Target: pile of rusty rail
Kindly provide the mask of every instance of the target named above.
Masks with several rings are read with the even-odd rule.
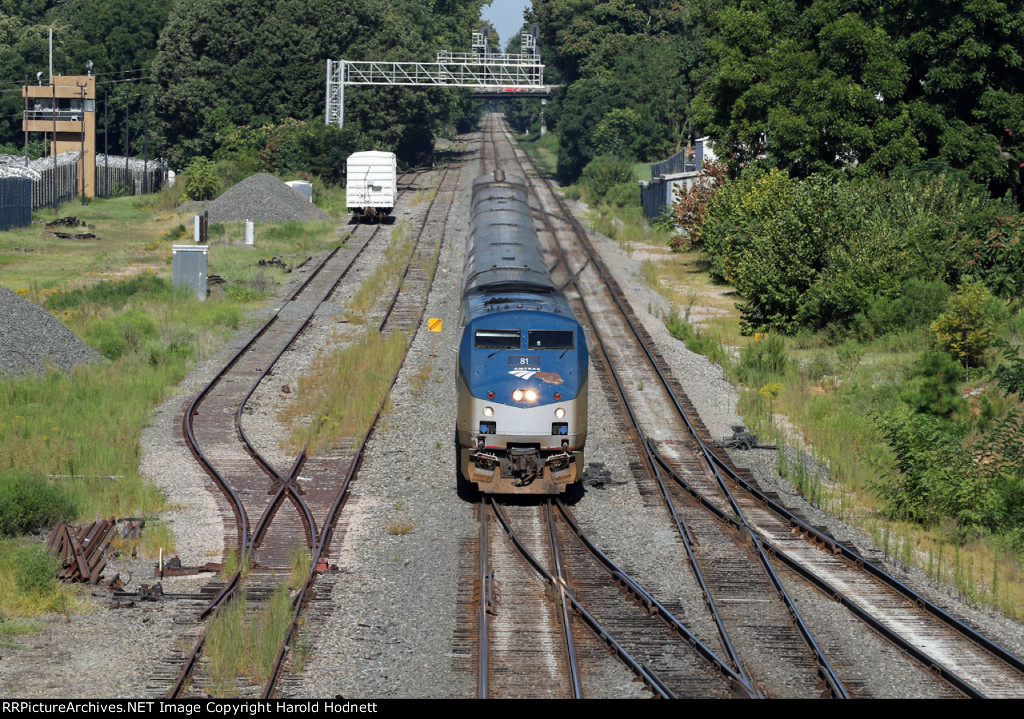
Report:
[[[102,572],[106,565],[103,554],[113,535],[115,519],[95,521],[87,525],[73,526],[58,523],[51,532],[46,544],[50,552],[62,559],[58,571],[58,578],[65,581],[81,582],[109,586],[118,581],[117,577],[106,582],[102,581]]]

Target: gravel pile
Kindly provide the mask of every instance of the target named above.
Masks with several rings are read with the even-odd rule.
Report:
[[[83,342],[59,321],[42,308],[5,287],[0,287],[0,375],[22,376],[28,373],[43,374],[50,365],[68,373],[76,365],[102,361],[102,356]]]
[[[236,184],[206,206],[210,222],[250,221],[261,222],[312,221],[331,219],[328,215],[311,203],[302,195],[272,175],[261,173],[252,176]]]

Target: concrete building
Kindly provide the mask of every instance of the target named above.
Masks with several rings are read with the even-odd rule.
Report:
[[[23,95],[27,100],[23,131],[47,133],[56,139],[51,145],[51,155],[57,155],[67,152],[83,153],[79,159],[78,175],[80,185],[77,192],[89,197],[95,196],[95,163],[96,111],[95,78],[91,76],[53,76],[51,85],[28,85],[23,88]]]

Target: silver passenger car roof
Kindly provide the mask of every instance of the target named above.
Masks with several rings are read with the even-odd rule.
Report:
[[[499,172],[476,178],[473,183],[470,226],[464,270],[463,295],[476,290],[517,290],[551,292],[555,290],[539,245],[533,223],[533,214],[529,205],[525,179],[511,175],[503,175]]]

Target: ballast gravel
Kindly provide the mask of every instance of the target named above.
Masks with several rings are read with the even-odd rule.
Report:
[[[69,373],[76,365],[103,362],[103,357],[80,339],[46,310],[5,287],[0,287],[0,375],[21,376],[28,374],[39,375],[45,373],[48,367],[53,367]]]
[[[301,194],[274,176],[259,172],[234,185],[205,206],[210,222],[252,221],[257,222],[317,221],[331,219],[328,215],[311,203]],[[196,207],[195,212],[202,211]]]

